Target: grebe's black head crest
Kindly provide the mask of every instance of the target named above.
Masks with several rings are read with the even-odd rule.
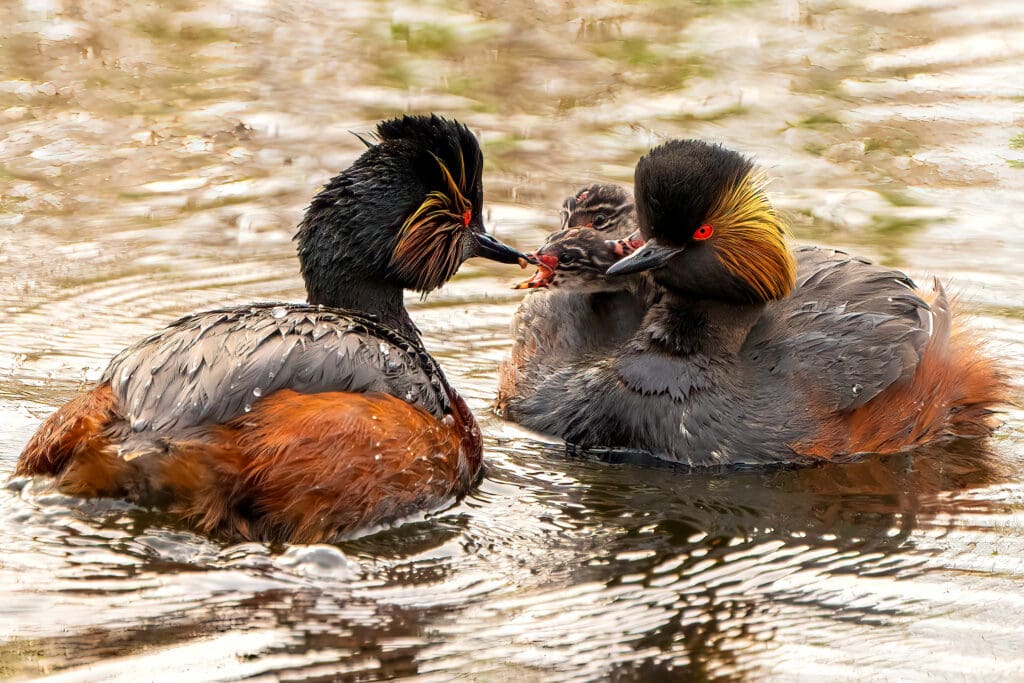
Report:
[[[486,234],[482,219],[482,153],[474,135],[464,124],[435,115],[405,116],[380,122],[373,141],[360,137],[369,148],[347,169],[330,181],[314,198],[298,230],[299,254],[311,301],[322,298],[316,292],[333,288],[347,279],[383,282],[426,293],[446,283],[468,257],[480,256],[507,263],[516,263],[523,255]]]
[[[744,303],[762,302],[782,298],[794,287],[796,262],[787,243],[788,228],[771,206],[765,191],[765,178],[748,158],[718,145],[696,140],[673,140],[653,149],[639,160],[635,173],[635,194],[639,226],[646,244],[608,270],[609,275],[651,270],[657,283],[685,295]]]

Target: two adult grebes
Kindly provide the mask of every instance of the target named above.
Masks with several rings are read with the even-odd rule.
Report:
[[[403,289],[428,292],[445,284],[468,257],[479,256],[514,264],[523,256],[486,234],[481,220],[483,157],[474,135],[462,124],[432,116],[398,118],[378,124],[378,141],[315,195],[297,232],[298,254],[310,304],[263,304],[210,311],[186,317],[115,356],[97,387],[66,404],[47,420],[24,449],[16,475],[51,475],[62,492],[82,496],[112,496],[169,509],[199,530],[270,541],[315,542],[333,540],[361,528],[388,523],[417,510],[430,508],[470,490],[481,468],[482,443],[475,419],[426,350],[403,304]]]
[[[635,196],[640,230],[647,243],[608,269],[608,277],[650,272],[661,293],[635,335],[609,353],[599,353],[553,368],[529,389],[505,400],[505,417],[586,447],[621,447],[648,451],[662,458],[695,466],[842,461],[864,453],[891,453],[950,438],[986,436],[993,429],[992,410],[1008,398],[1005,377],[958,321],[939,282],[927,299],[906,275],[833,250],[803,248],[794,253],[787,244],[787,229],[765,195],[762,177],[747,158],[722,147],[690,139],[660,145],[641,159],[635,171]]]

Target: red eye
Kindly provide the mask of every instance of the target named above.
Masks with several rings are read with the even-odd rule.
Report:
[[[709,224],[703,224],[694,232],[693,237],[694,240],[705,240],[711,237],[714,233],[714,228]]]
[[[472,214],[471,210],[466,210],[462,216],[465,227],[468,227],[472,218]]]

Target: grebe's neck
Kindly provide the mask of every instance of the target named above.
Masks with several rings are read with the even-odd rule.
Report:
[[[376,280],[369,281],[356,278],[338,279],[335,285],[328,287],[312,287],[307,284],[308,300],[310,304],[343,309],[358,313],[371,318],[396,331],[410,340],[419,343],[420,339],[418,330],[409,316],[404,304],[403,291],[401,287]]]
[[[738,354],[750,331],[763,314],[766,303],[739,304],[709,299],[693,299],[663,290],[661,300],[652,307],[645,319],[643,328],[650,343],[670,353],[681,356],[702,355],[723,358]]]

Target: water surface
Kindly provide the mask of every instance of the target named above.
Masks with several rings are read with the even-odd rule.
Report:
[[[906,270],[924,284],[933,274],[950,283],[1016,379],[1024,368],[1024,235],[1019,226],[1024,199],[1024,17],[1016,0],[778,0],[617,3],[466,0],[436,3],[170,0],[130,7],[104,0],[25,0],[0,4],[0,440],[0,478],[7,479],[24,444],[46,415],[99,376],[113,353],[189,311],[251,301],[303,299],[291,235],[312,192],[360,152],[354,132],[396,113],[438,110],[468,122],[485,147],[487,221],[498,236],[527,249],[556,227],[560,198],[594,179],[629,183],[636,158],[657,141],[682,135],[717,139],[753,155],[773,174],[772,197],[791,217],[798,240],[842,247]],[[507,325],[521,294],[507,288],[521,273],[499,265],[470,262],[444,291],[408,302],[428,344],[480,418],[486,435],[487,476],[470,497],[436,515],[335,547],[283,548],[217,542],[191,534],[163,515],[112,501],[81,501],[14,485],[0,492],[0,678],[196,680],[316,681],[417,676],[422,680],[899,679],[1024,678],[1021,584],[1024,577],[1024,438],[1017,409],[987,448],[956,447],[838,467],[721,474],[687,474],[581,458],[491,416],[497,365],[509,349]]]

